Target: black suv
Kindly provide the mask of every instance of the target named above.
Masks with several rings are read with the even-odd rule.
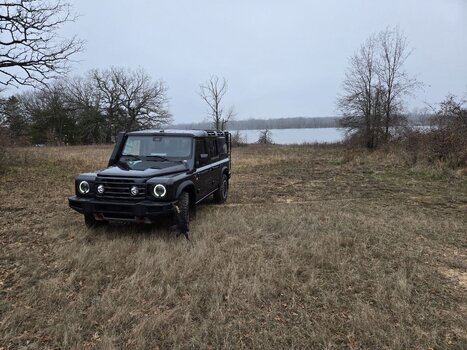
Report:
[[[227,132],[208,130],[144,130],[119,134],[107,168],[103,170],[80,174],[75,180],[76,195],[68,198],[70,207],[84,215],[86,226],[93,226],[99,222],[126,221],[142,223],[152,223],[159,215],[175,214],[181,232],[187,234],[190,211],[195,210],[195,205],[212,195],[217,203],[223,203],[227,199],[231,166],[230,157],[231,135]]]

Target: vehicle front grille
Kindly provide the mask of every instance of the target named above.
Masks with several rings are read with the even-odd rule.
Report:
[[[104,177],[97,177],[95,184],[95,192],[96,198],[107,199],[115,199],[136,200],[140,200],[146,196],[146,183],[129,178]],[[131,188],[135,186],[138,188],[138,195],[131,195]],[[105,191],[100,195],[97,190],[99,185],[103,185]]]

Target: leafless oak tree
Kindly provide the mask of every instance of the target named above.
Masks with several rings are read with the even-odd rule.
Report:
[[[128,131],[143,128],[158,127],[168,123],[171,119],[171,115],[168,110],[168,99],[166,95],[167,89],[163,81],[152,81],[150,76],[142,70],[133,71],[115,67],[108,70],[102,71],[97,70],[92,73],[93,77],[102,96],[102,104],[101,109],[105,110],[112,123],[117,124],[118,128]]]
[[[47,1],[43,0],[4,0],[0,5],[0,84],[5,86],[10,85],[25,85],[34,86],[44,84],[49,79],[67,72],[70,59],[72,55],[82,50],[84,43],[75,37],[63,40],[58,40],[58,29],[67,22],[74,21],[77,17],[72,14],[70,5],[62,0]]]
[[[235,115],[234,107],[232,106],[225,111],[223,104],[223,99],[228,90],[228,85],[226,79],[213,75],[210,79],[203,84],[200,85],[200,89],[199,96],[205,101],[209,108],[209,115],[212,121],[213,127],[217,130],[225,130],[227,124]]]

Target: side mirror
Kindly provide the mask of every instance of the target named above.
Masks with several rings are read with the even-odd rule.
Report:
[[[199,155],[199,165],[204,165],[208,163],[208,161],[209,157],[207,153],[204,153]]]

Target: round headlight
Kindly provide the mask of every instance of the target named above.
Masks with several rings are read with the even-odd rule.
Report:
[[[153,188],[153,192],[154,196],[158,198],[163,197],[166,195],[166,190],[165,186],[161,185],[162,184],[158,184]]]
[[[78,187],[80,192],[83,194],[86,194],[90,192],[90,186],[88,182],[86,181],[81,181]]]

